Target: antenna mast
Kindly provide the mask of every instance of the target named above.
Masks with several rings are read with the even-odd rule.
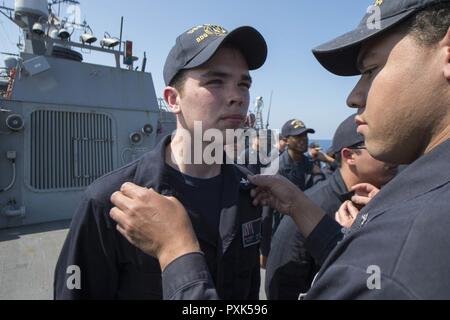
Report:
[[[258,129],[263,129],[264,127],[264,122],[262,113],[264,106],[263,97],[257,97],[255,101],[255,117],[256,115],[255,128]]]
[[[63,3],[67,3],[75,5],[79,5],[80,3],[79,1],[75,0],[52,0],[50,6],[51,7],[55,5],[58,5],[58,16],[60,16],[60,11],[62,2]]]
[[[266,129],[270,128],[269,127],[269,122],[271,111],[272,103],[273,93],[273,89],[271,92],[269,107],[268,112],[266,125]]]

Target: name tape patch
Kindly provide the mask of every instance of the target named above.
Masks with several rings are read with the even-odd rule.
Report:
[[[261,229],[262,219],[260,218],[255,220],[242,224],[242,235],[243,247],[246,248],[253,245],[257,244],[261,242]]]

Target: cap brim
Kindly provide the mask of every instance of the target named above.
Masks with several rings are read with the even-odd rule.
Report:
[[[340,153],[340,151],[344,148],[346,147],[341,147],[334,145],[332,145],[326,152],[327,154],[331,154],[334,155]]]
[[[367,22],[370,16],[366,15],[362,20],[358,27],[352,31],[338,37],[313,49],[313,54],[323,67],[332,73],[341,76],[352,76],[361,74],[361,73],[357,66],[357,61],[360,49],[364,42],[377,36],[385,32],[404,20],[416,11],[415,9],[411,9],[400,14],[381,20],[381,28],[377,28],[369,29]]]
[[[310,128],[301,128],[303,129],[299,129],[294,131],[290,133],[290,136],[296,136],[301,135],[307,133],[315,134],[315,130]]]
[[[266,42],[261,34],[257,30],[252,27],[244,26],[236,29],[228,33],[226,36],[220,37],[214,41],[190,61],[183,69],[189,69],[197,67],[208,61],[224,43],[230,43],[240,49],[246,60],[249,68],[249,70],[255,70],[259,68],[264,64],[267,57],[267,51],[268,51]]]

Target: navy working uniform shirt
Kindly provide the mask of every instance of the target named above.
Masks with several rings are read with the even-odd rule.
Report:
[[[75,213],[55,270],[54,293],[55,299],[162,299],[161,272],[159,262],[132,245],[116,230],[116,224],[109,216],[109,212],[112,207],[110,197],[124,182],[132,182],[138,185],[153,189],[164,195],[175,196],[183,201],[183,192],[189,187],[173,185],[174,181],[189,180],[187,176],[179,175],[165,165],[165,150],[170,141],[168,136],[153,150],[136,161],[101,178],[92,184],[86,191],[83,201]],[[233,165],[223,165],[221,177],[223,193],[212,199],[204,200],[203,205],[207,205],[212,200],[217,201],[220,197],[220,206],[214,205],[207,211],[213,215],[209,219],[205,219],[206,210],[199,210],[199,205],[191,202],[185,202],[189,214],[202,250],[205,254],[206,264],[214,276],[212,281],[217,288],[218,297],[222,299],[258,299],[260,282],[259,255],[260,225],[261,209],[252,206],[248,185],[243,174]],[[66,284],[72,273],[67,273],[68,266],[79,266],[81,273],[81,289],[70,290]],[[203,188],[202,183],[191,178],[191,188]],[[219,181],[208,181],[217,187]]]
[[[195,220],[204,225],[204,230],[198,230],[209,234],[211,243],[215,246],[219,235],[219,229],[221,208],[223,189],[223,173],[213,178],[205,179],[192,177],[184,174],[166,164],[165,169],[168,173],[168,183],[171,185],[178,196],[178,199],[192,215],[197,215]]]
[[[279,168],[277,173],[285,177],[297,186],[300,190],[305,191],[326,178],[324,174],[313,174],[314,161],[309,156],[303,156],[300,161],[294,161],[290,156],[287,149],[279,156],[278,161]],[[266,207],[263,210],[263,232],[261,246],[261,254],[264,256],[268,256],[270,252],[271,248],[272,235],[275,233],[282,219],[282,215],[278,212],[270,208]]]
[[[312,241],[309,251],[313,256],[325,260],[320,271],[305,299],[450,299],[450,278],[447,274],[450,269],[450,217],[449,210],[450,188],[450,140],[448,140],[418,159],[384,187],[380,192],[360,213],[352,226],[351,232],[336,245],[336,241],[341,233],[339,225],[326,215],[306,241]],[[193,253],[178,258],[165,269],[163,276],[164,298],[193,299],[205,299],[217,297],[216,291],[210,278],[202,255]]]
[[[312,173],[313,166],[314,162],[309,158],[304,155],[301,161],[294,161],[290,156],[287,150],[281,154],[279,161],[279,169],[278,173],[283,176],[287,178],[297,186],[300,190],[305,190],[311,187],[314,183]]]
[[[282,220],[272,239],[272,248],[267,261],[266,271],[265,288],[267,296],[270,300],[297,300],[300,293],[304,293],[309,290],[313,279],[319,269],[319,265],[314,260],[305,247],[305,241],[291,217],[285,216]],[[343,202],[351,199],[353,193],[349,193],[341,175],[340,170],[336,170],[328,180],[322,181],[306,191],[305,195],[313,201],[323,209],[327,215],[334,219],[335,214]]]

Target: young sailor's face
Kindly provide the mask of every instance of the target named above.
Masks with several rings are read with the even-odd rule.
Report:
[[[242,127],[245,121],[249,105],[249,91],[251,84],[248,67],[245,59],[241,53],[235,49],[226,47],[218,50],[214,56],[205,64],[200,67],[188,71],[184,85],[182,94],[179,98],[181,113],[186,129],[193,130],[195,121],[201,121],[203,130],[214,128],[221,130],[230,129],[237,129]]]
[[[444,79],[442,69],[439,65],[444,59],[443,50],[430,46],[419,45],[413,37],[399,32],[393,32],[380,38],[370,41],[362,47],[358,60],[358,65],[362,74],[361,78],[349,97],[347,102],[349,106],[359,108],[359,113],[355,118],[358,125],[358,132],[364,136],[367,149],[371,155],[377,159],[391,163],[402,164],[410,163],[423,154],[432,137],[434,128],[448,105],[442,98],[446,89],[448,94],[448,82]]]

